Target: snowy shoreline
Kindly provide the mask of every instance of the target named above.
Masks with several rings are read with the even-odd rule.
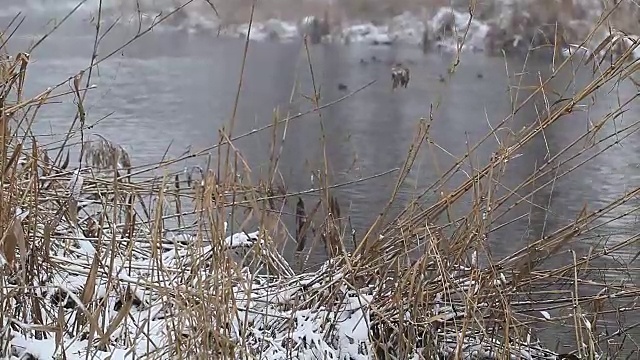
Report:
[[[372,22],[364,22],[352,21],[341,24],[322,37],[322,42],[357,43],[372,45],[385,45],[400,44],[421,45],[424,39],[425,31],[430,34],[434,34],[450,28],[454,28],[460,31],[469,25],[469,32],[463,48],[484,49],[484,40],[489,30],[489,25],[484,22],[472,19],[468,13],[462,13],[445,7],[440,9],[430,21],[424,21],[419,17],[409,12],[393,17],[383,24],[376,25]],[[262,22],[254,22],[249,33],[249,24],[230,25],[219,28],[213,24],[203,27],[203,20],[193,17],[188,17],[174,27],[191,34],[207,33],[214,32],[218,35],[227,37],[244,38],[249,34],[250,40],[259,42],[272,41],[286,42],[299,40],[304,35],[308,33],[309,25],[315,18],[310,16],[296,22],[290,22],[276,19],[272,19]],[[437,46],[454,49],[457,45],[449,37],[433,41]]]
[[[530,22],[520,30],[508,29],[511,25],[506,24],[504,19],[482,21],[472,17],[468,12],[461,12],[449,7],[440,7],[428,21],[408,11],[389,19],[383,23],[348,21],[332,28],[327,25],[327,32],[318,36],[319,42],[348,44],[356,43],[372,46],[387,46],[398,44],[420,47],[426,52],[435,49],[446,52],[470,51],[502,56],[502,52],[525,55],[531,50],[549,48],[549,39],[554,39],[557,28],[552,29],[548,26],[535,27],[525,13],[522,17],[521,21]],[[310,15],[295,23],[276,19],[253,23],[250,32],[248,23],[222,27],[206,21],[197,15],[184,15],[181,21],[170,27],[191,34],[204,34],[213,33],[217,36],[236,38],[246,38],[258,42],[285,42],[298,41],[305,35],[313,35],[314,30],[313,21],[323,21]],[[579,42],[587,36],[590,26],[586,20],[570,21],[566,31],[573,36],[568,43],[564,37],[559,46],[559,54],[567,58],[572,54],[587,55],[609,36],[601,30],[583,46]],[[626,49],[633,46],[639,37],[621,32],[614,36],[609,47],[601,48],[600,57],[607,51],[618,52],[614,55],[620,55]],[[635,58],[640,58],[640,50],[634,49]]]
[[[84,359],[87,354],[94,359],[132,359],[169,349],[174,345],[174,337],[179,334],[186,338],[203,336],[192,332],[196,323],[195,314],[181,313],[178,309],[203,303],[220,293],[207,278],[216,277],[223,284],[232,285],[231,303],[217,310],[232,311],[221,318],[231,335],[230,341],[256,359],[306,359],[327,357],[333,359],[370,360],[377,346],[371,338],[375,331],[373,306],[382,298],[394,295],[378,292],[379,283],[351,290],[344,285],[344,268],[336,261],[327,261],[319,271],[297,274],[270,245],[262,232],[238,233],[224,239],[223,248],[237,256],[240,252],[260,247],[262,266],[277,264],[279,276],[261,275],[244,267],[239,274],[209,273],[206,268],[215,249],[188,235],[170,236],[163,239],[161,259],[163,268],[160,272],[150,244],[136,246],[137,257],[130,259],[117,255],[111,271],[98,270],[95,276],[95,287],[88,292],[94,294],[90,304],[82,300],[94,266],[94,255],[104,254],[100,262],[108,263],[108,253],[93,246],[98,239],[88,239],[80,234],[63,236],[66,240],[55,241],[56,254],[51,259],[59,269],[46,285],[38,288],[44,301],[44,323],[59,323],[58,315],[64,314],[64,324],[74,324],[80,312],[86,314],[84,330],[79,333],[72,326],[62,329],[61,340],[51,334],[46,338],[36,338],[19,333],[37,329],[36,325],[11,318],[12,328],[7,334],[13,358],[54,359],[63,349],[68,360]],[[441,356],[450,356],[455,352],[459,335],[455,322],[463,322],[466,315],[464,304],[450,301],[454,293],[437,295],[432,308],[422,315],[407,312],[405,322],[413,322],[427,333],[407,359],[424,359],[423,352],[437,350]],[[504,345],[496,339],[484,338],[482,331],[468,329],[461,349],[463,358],[496,359],[503,355]],[[528,359],[558,359],[557,355],[532,339],[525,344],[510,338],[509,347],[513,357],[523,356]],[[99,321],[90,316],[99,302],[105,305],[99,316],[109,324],[117,324],[106,335],[94,334],[94,341],[90,343],[86,332]],[[471,291],[478,286],[472,279],[472,269],[460,266],[452,276],[458,279],[456,292],[461,294]],[[499,286],[508,286],[508,280],[503,277]],[[479,304],[479,308],[488,308],[488,304]],[[381,336],[382,342],[394,342]],[[58,228],[61,233],[72,229]],[[152,282],[154,275],[162,278]]]
[[[253,232],[231,231],[222,219],[207,220],[208,211],[219,211],[215,204],[193,212],[201,216],[197,228],[204,230],[161,231],[165,223],[159,217],[136,223],[128,221],[131,211],[124,201],[131,182],[119,183],[125,193],[121,200],[106,201],[95,194],[112,193],[111,170],[100,176],[98,168],[108,165],[123,169],[130,166],[129,155],[102,137],[86,142],[85,167],[43,177],[56,189],[57,196],[40,198],[36,207],[14,209],[12,236],[34,247],[26,257],[22,244],[15,244],[21,256],[0,251],[0,264],[5,273],[0,291],[4,306],[13,309],[3,315],[0,356],[9,359],[87,359],[191,358],[207,354],[213,358],[281,360],[298,359],[370,360],[386,349],[401,359],[421,360],[458,353],[466,359],[502,359],[507,348],[512,358],[555,360],[560,357],[533,337],[504,336],[467,322],[491,311],[492,291],[504,292],[514,286],[512,274],[504,272],[492,280],[480,281],[481,275],[495,274],[495,269],[480,267],[475,251],[461,264],[444,259],[404,265],[406,272],[415,272],[424,299],[418,304],[411,298],[398,298],[398,276],[371,269],[351,267],[360,260],[353,254],[334,255],[316,271],[297,271],[282,254],[281,240],[265,227]],[[187,184],[176,174],[174,182],[165,183],[167,194],[186,185],[197,193],[212,188],[216,178],[203,175],[199,182],[182,172]],[[60,203],[75,214],[52,222],[50,208]],[[408,338],[409,349],[398,349],[398,334]],[[235,191],[219,189],[219,197],[232,199]],[[31,256],[37,260],[37,267],[24,271]],[[98,220],[105,214],[114,214],[113,222]],[[537,312],[540,320],[551,320],[547,312]],[[471,307],[469,296],[479,299]],[[22,227],[33,223],[27,234]]]
[[[595,49],[604,49],[599,45],[603,40],[611,38],[606,26],[600,27],[586,44],[581,44],[598,22],[601,12],[596,4],[582,3],[572,10],[577,14],[554,14],[563,17],[561,22],[557,17],[545,18],[535,12],[534,3],[524,2],[499,1],[498,9],[488,14],[471,16],[465,9],[445,6],[439,8],[412,12],[406,11],[395,16],[376,21],[358,20],[341,15],[341,20],[332,21],[315,15],[295,17],[290,16],[285,20],[264,15],[253,22],[250,31],[245,19],[232,20],[210,13],[201,7],[190,7],[180,10],[158,23],[159,18],[175,9],[166,4],[147,3],[145,11],[140,12],[123,4],[106,8],[103,15],[106,24],[117,21],[126,26],[147,28],[152,27],[158,31],[180,32],[185,34],[234,38],[246,38],[258,42],[287,42],[300,41],[304,35],[310,35],[311,43],[356,43],[368,46],[379,46],[404,45],[420,47],[425,51],[435,50],[453,53],[460,51],[483,52],[491,56],[512,55],[527,55],[532,50],[559,54],[566,57],[573,53],[588,54]],[[618,44],[611,43],[618,55],[635,43],[639,37],[628,31],[623,32],[610,28],[617,33],[614,37]],[[31,4],[27,9],[47,20],[51,5],[36,5]],[[85,16],[94,16],[98,6],[96,1],[93,5],[86,4],[80,7]],[[70,3],[59,5],[61,14],[76,6]],[[20,7],[2,12],[10,20],[16,11],[20,11]],[[640,52],[636,48],[634,58],[640,58]],[[307,13],[318,13],[311,10]]]

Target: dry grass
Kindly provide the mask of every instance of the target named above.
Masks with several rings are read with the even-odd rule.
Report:
[[[635,243],[640,235],[632,235],[612,247],[594,246],[587,254],[576,254],[574,244],[612,220],[607,217],[639,195],[640,187],[620,191],[620,197],[597,209],[586,207],[575,220],[503,258],[492,257],[487,236],[501,227],[516,204],[529,203],[534,196],[591,159],[640,131],[640,121],[615,125],[615,133],[603,133],[603,128],[631,105],[630,99],[596,120],[571,145],[549,156],[518,187],[506,189],[501,180],[510,173],[509,162],[554,124],[563,121],[605,86],[632,79],[637,64],[630,57],[633,46],[612,63],[601,62],[591,81],[582,88],[559,94],[547,93],[549,82],[577,58],[554,64],[555,73],[527,92],[524,100],[514,101],[512,113],[481,141],[497,143],[493,157],[484,164],[474,163],[475,143],[423,193],[417,195],[396,217],[389,214],[398,192],[420,154],[444,151],[430,134],[432,117],[417,120],[414,139],[402,167],[394,170],[396,187],[366,234],[348,234],[346,217],[335,194],[325,154],[318,178],[317,203],[305,204],[298,193],[289,193],[277,179],[279,159],[285,139],[277,136],[282,128],[301,118],[301,114],[289,115],[251,133],[238,135],[221,128],[219,144],[182,158],[146,165],[132,164],[127,153],[107,139],[86,135],[84,104],[93,67],[110,56],[96,57],[89,67],[67,81],[30,99],[24,98],[24,82],[31,58],[23,53],[0,63],[0,225],[1,237],[0,316],[0,350],[5,354],[24,352],[24,336],[54,346],[61,358],[75,359],[73,352],[84,348],[86,358],[116,349],[131,349],[146,358],[337,358],[339,349],[365,353],[379,359],[435,358],[444,352],[455,359],[471,354],[488,358],[557,358],[557,354],[542,347],[531,333],[531,326],[540,322],[570,328],[574,333],[576,354],[580,359],[617,358],[620,354],[614,340],[626,340],[633,325],[625,325],[622,318],[634,316],[640,288],[607,283],[591,276],[596,262]],[[79,108],[66,140],[52,151],[31,135],[30,126],[48,101],[70,97]],[[233,141],[262,131],[273,131],[272,165],[267,179],[255,179]],[[317,271],[297,271],[279,253],[289,240],[295,244],[301,269],[313,246],[324,246],[329,260]],[[538,98],[547,100],[538,122],[510,131],[497,131],[510,127],[515,116]],[[172,173],[167,169],[185,160],[218,152],[200,172]],[[455,219],[450,210],[465,196],[473,197],[471,210]],[[612,318],[618,321],[617,332],[601,335],[603,320]],[[296,213],[295,235],[288,235],[284,221],[287,213]],[[324,107],[316,93],[311,99],[321,124]],[[559,267],[550,266],[549,260],[569,254],[572,261]],[[69,158],[74,142],[80,144],[83,163]],[[358,338],[346,324],[366,327],[365,338]],[[450,179],[462,173],[466,180],[454,185]],[[177,224],[185,232],[166,231],[169,224]],[[95,45],[96,53],[103,30],[98,28]],[[130,40],[136,42],[149,28]],[[436,194],[436,201],[424,200]]]

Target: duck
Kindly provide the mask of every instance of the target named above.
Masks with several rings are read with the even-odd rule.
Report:
[[[340,83],[338,85],[338,90],[342,91],[346,91],[348,90],[348,86],[346,84]]]
[[[409,68],[405,67],[401,63],[397,63],[392,67],[391,72],[393,84],[393,88],[394,90],[399,86],[407,88],[410,78],[410,73]]]

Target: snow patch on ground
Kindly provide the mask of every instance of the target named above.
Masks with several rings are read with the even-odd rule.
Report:
[[[14,297],[9,300],[24,308],[26,314],[35,314],[52,329],[53,324],[67,324],[59,334],[51,330],[40,331],[40,338],[34,337],[35,318],[16,319],[6,315],[4,341],[8,341],[12,358],[60,359],[62,351],[68,360],[93,359],[129,360],[174,351],[174,339],[182,337],[194,342],[205,341],[202,315],[214,323],[221,318],[224,324],[209,324],[211,331],[220,327],[226,329],[234,346],[242,346],[253,358],[269,360],[328,358],[342,360],[368,360],[373,358],[374,345],[371,338],[375,304],[385,297],[374,285],[354,289],[343,284],[344,270],[337,261],[328,260],[317,272],[295,274],[263,231],[234,233],[218,240],[217,246],[196,236],[168,232],[159,240],[160,244],[150,241],[150,233],[140,233],[131,252],[110,253],[109,242],[86,238],[77,229],[60,227],[59,235],[52,239],[50,261],[57,269],[44,284],[36,285],[43,303],[37,308]],[[256,250],[262,264],[278,268],[278,276],[262,275],[248,267],[243,267],[229,273],[211,272],[210,267],[217,267],[220,261],[228,261],[224,253],[240,250]],[[451,354],[460,340],[456,331],[432,329],[434,345],[444,354]],[[483,341],[481,335],[468,332],[463,348],[481,354],[491,354],[504,345]],[[437,322],[465,317],[464,309],[438,303],[431,311]],[[214,308],[198,309],[198,304],[209,302],[221,293],[221,286],[228,286],[228,304],[223,301],[218,306],[230,312],[228,317],[218,317]],[[509,349],[528,358],[544,358],[545,351],[536,342],[521,345],[511,344]],[[478,285],[468,277],[469,269],[460,266],[460,291],[473,291]],[[87,289],[95,256],[100,256],[93,289]],[[81,242],[94,243],[96,251],[88,253]],[[94,314],[84,317],[83,325],[76,326],[80,314]],[[84,305],[82,299],[85,293],[93,294]],[[419,358],[420,347],[409,358]],[[112,239],[105,228],[104,239]],[[410,321],[412,314],[407,313],[405,321]],[[90,331],[93,340],[85,338]],[[10,285],[5,291],[13,291]]]

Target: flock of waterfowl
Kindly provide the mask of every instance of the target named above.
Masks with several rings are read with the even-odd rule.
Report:
[[[360,66],[365,66],[371,63],[375,63],[391,65],[390,69],[392,84],[392,90],[394,91],[398,88],[407,88],[410,80],[410,69],[408,65],[416,65],[415,61],[410,59],[405,62],[407,63],[399,62],[383,61],[374,55],[368,60],[361,58],[359,62]],[[345,92],[349,90],[349,86],[341,82],[337,86],[338,90]],[[437,78],[439,82],[443,83],[447,81],[444,75],[439,74]],[[484,74],[480,72],[476,73],[476,79],[484,79]]]
[[[395,90],[399,87],[407,88],[410,80],[410,69],[402,63],[398,62],[391,67],[392,90]],[[343,91],[348,91],[348,86],[341,82],[338,85],[338,90]],[[371,58],[377,62],[381,61],[374,56]],[[359,64],[366,64],[365,60],[361,59]],[[409,61],[412,63],[414,61]]]

